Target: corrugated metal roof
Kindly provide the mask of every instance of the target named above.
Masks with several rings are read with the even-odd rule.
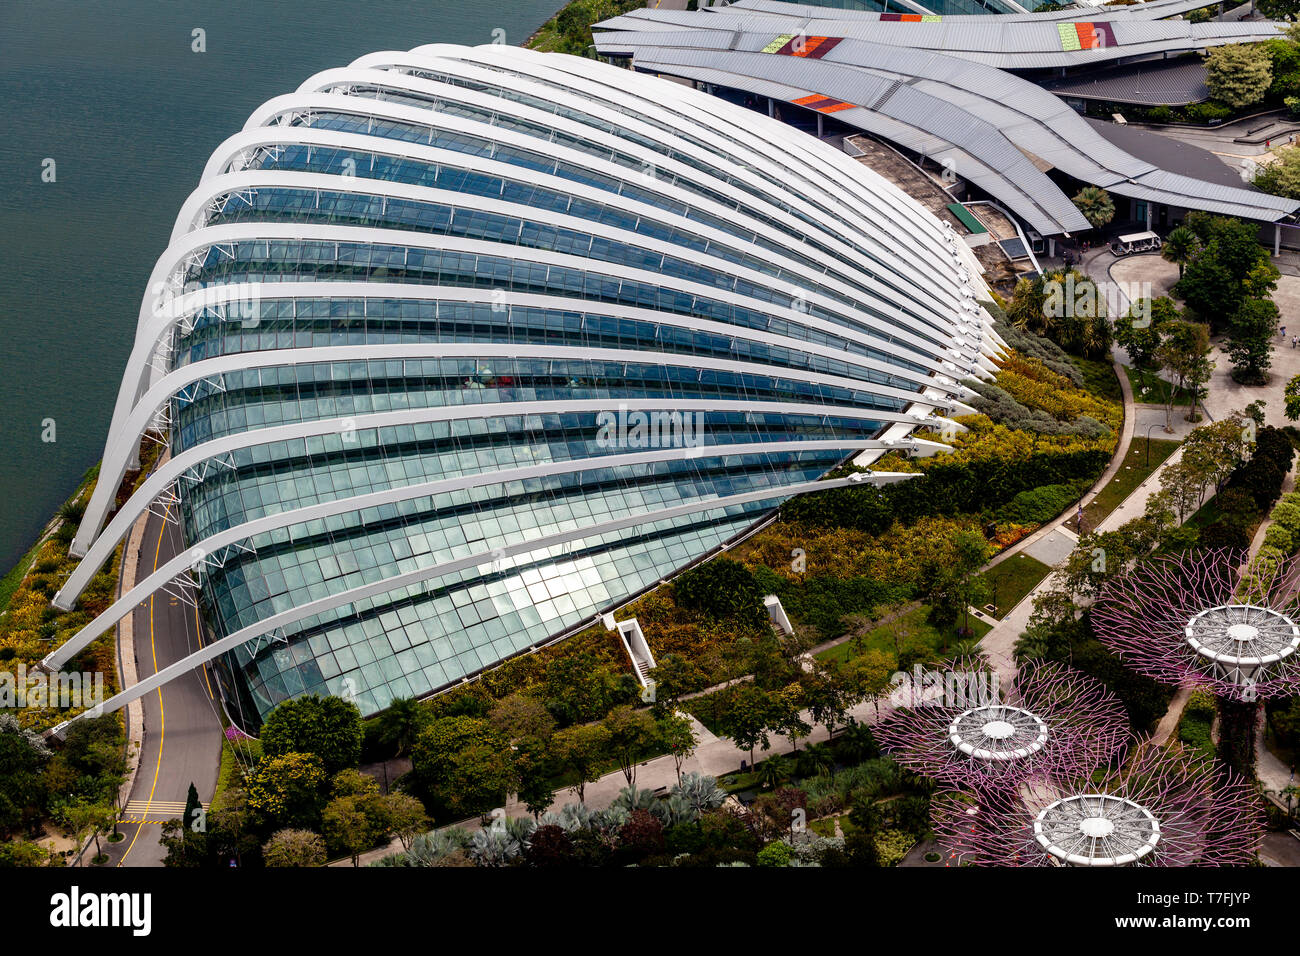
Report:
[[[751,28],[755,14],[693,16],[695,20],[723,29],[626,30],[595,34],[599,50],[632,53],[637,67],[738,88],[788,101],[815,94],[855,106],[835,113],[837,118],[934,158],[960,159],[957,174],[985,189],[1045,235],[1087,228],[1068,197],[1036,166],[1030,155],[1082,181],[1096,184],[1122,195],[1271,221],[1300,208],[1300,204],[1244,188],[1213,183],[1164,170],[1117,147],[1049,91],[1013,74],[951,52],[848,36],[820,59],[764,53],[781,34]],[[874,24],[909,27],[943,42],[972,45],[991,38],[1026,38],[1037,34],[1028,30],[1009,31],[986,21],[960,26],[944,23]],[[1149,35],[1198,40],[1190,23],[1167,24],[1126,23],[1122,26],[1153,27]],[[640,16],[619,17],[608,23],[638,21],[659,11],[639,11]],[[1056,23],[1022,25],[1047,30],[1061,43]],[[852,32],[883,36],[872,24],[862,23]],[[1021,65],[1038,55],[1022,54],[1014,58]]]
[[[1266,21],[1192,23],[1182,20],[1119,20],[1107,23],[1115,42],[1088,49],[1079,48],[1076,40],[1068,50],[1059,28],[1070,27],[1071,20],[1036,20],[1005,16],[946,17],[936,22],[894,22],[865,17],[847,18],[841,10],[820,7],[817,15],[806,18],[777,17],[734,7],[694,12],[643,8],[596,25],[598,29],[634,29],[672,32],[673,28],[706,31],[769,33],[768,40],[786,31],[863,40],[886,45],[941,52],[1004,69],[1040,69],[1105,62],[1145,54],[1186,52],[1229,43],[1264,40],[1276,36],[1281,25]],[[1072,20],[1084,23],[1098,22],[1096,17],[1076,11]]]
[[[1216,0],[1150,0],[1146,3],[1111,7],[1100,5],[1086,11],[1075,9],[1042,12],[962,15],[945,15],[944,20],[968,21],[979,20],[992,16],[1007,20],[1036,22],[1079,19],[1085,15],[1088,19],[1113,21],[1151,19],[1173,16],[1218,4]],[[785,0],[736,0],[729,9],[750,10],[795,18],[825,17],[828,8],[823,6],[785,2]],[[879,19],[880,13],[872,11],[842,10],[835,9],[834,13],[847,19]]]

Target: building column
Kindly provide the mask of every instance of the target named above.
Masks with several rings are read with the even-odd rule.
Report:
[[[1146,227],[1147,231],[1151,231],[1153,212],[1153,202],[1146,202]]]
[[[1280,249],[1281,223],[1275,223],[1274,234],[1274,244],[1273,255],[1276,256],[1280,255]]]
[[[767,101],[767,111],[769,117],[774,117],[775,113],[774,102],[770,96]]]
[[[818,111],[817,116],[817,135],[819,139],[824,137],[824,115]]]
[[[1054,238],[1048,238],[1048,258],[1055,258],[1056,254],[1056,242]]]

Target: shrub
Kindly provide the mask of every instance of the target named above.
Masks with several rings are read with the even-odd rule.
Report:
[[[757,864],[762,867],[788,867],[793,854],[790,845],[782,841],[776,841],[769,844],[757,853]]]
[[[752,572],[738,561],[724,557],[719,557],[683,572],[673,583],[673,594],[678,604],[688,609],[697,610],[716,618],[734,617],[752,621],[761,620],[765,612],[763,605],[763,594]]]
[[[1184,715],[1191,715],[1209,721],[1213,721],[1217,710],[1213,694],[1203,689],[1196,689],[1191,692],[1184,710]]]
[[[1043,523],[1051,520],[1063,512],[1073,502],[1079,498],[1079,493],[1075,485],[1069,483],[1048,485],[1020,492],[1009,503],[999,510],[998,515],[999,520],[1020,523]]]
[[[1274,508],[1270,515],[1274,522],[1286,529],[1294,537],[1300,533],[1300,506],[1288,501],[1284,498]]]
[[[1264,537],[1264,546],[1277,549],[1281,553],[1288,554],[1293,551],[1293,536],[1286,528],[1279,524],[1273,524],[1266,529]]]

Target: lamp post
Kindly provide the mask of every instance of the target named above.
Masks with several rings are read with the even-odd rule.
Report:
[[[1149,470],[1150,464],[1150,452],[1151,430],[1155,427],[1160,426],[1158,422],[1148,426],[1146,437],[1146,466]]]

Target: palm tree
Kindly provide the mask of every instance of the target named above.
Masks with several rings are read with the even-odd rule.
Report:
[[[1179,226],[1170,232],[1161,251],[1162,258],[1178,265],[1180,280],[1183,276],[1185,265],[1194,255],[1200,246],[1200,240],[1194,232],[1185,226]]]
[[[835,766],[835,759],[828,747],[819,745],[806,748],[796,760],[796,772],[801,778],[815,775],[822,776],[828,776],[833,770]]]
[[[1093,228],[1100,228],[1113,220],[1115,213],[1115,205],[1107,191],[1099,187],[1090,185],[1083,188],[1072,200],[1084,217]]]
[[[759,779],[762,786],[774,790],[783,782],[789,778],[788,762],[786,757],[778,754],[770,757],[759,765],[758,769]]]
[[[379,728],[378,735],[382,742],[393,748],[395,756],[401,756],[408,752],[426,721],[426,712],[422,705],[413,698],[398,698],[393,700],[389,707],[378,719]]]

